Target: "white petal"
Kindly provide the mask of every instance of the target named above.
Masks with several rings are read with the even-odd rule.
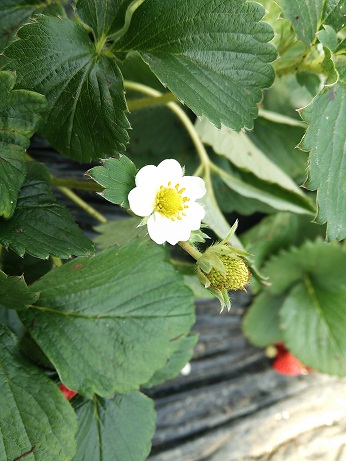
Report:
[[[139,170],[136,176],[135,180],[136,186],[142,187],[140,186],[146,187],[153,184],[158,184],[160,180],[159,175],[159,173],[156,166],[152,165],[147,165]]]
[[[150,238],[158,244],[163,244],[166,240],[166,226],[168,219],[168,218],[159,213],[155,212],[149,217],[147,224],[148,231]]]
[[[180,184],[183,176],[183,171],[181,166],[177,160],[173,159],[166,159],[157,166],[158,174],[160,178],[160,184],[166,187],[169,181],[170,183],[171,181],[173,188],[177,183]]]
[[[199,177],[188,176],[184,176],[186,177],[183,177],[180,183],[181,187],[185,188],[186,189],[183,194],[183,196],[185,196],[189,198],[194,201],[195,200],[201,198],[205,195],[206,191],[205,184],[203,179]]]
[[[189,239],[191,232],[191,230],[187,221],[179,220],[172,221],[159,213],[154,213],[149,219],[147,223],[149,236],[154,241],[159,244],[166,242],[166,241],[172,245],[176,245],[178,241],[185,241]]]
[[[190,228],[190,230],[197,230],[201,227],[201,222],[205,216],[205,209],[199,204],[195,202],[190,203],[189,201],[189,208],[185,209],[186,215],[183,219],[183,221],[188,221]]]
[[[166,239],[169,244],[174,245],[178,243],[178,241],[185,241],[189,240],[191,233],[191,227],[182,221],[178,221],[178,220],[173,222],[174,225],[171,228],[171,232],[168,234],[167,232]]]
[[[151,187],[147,188],[143,187],[136,187],[132,189],[128,195],[128,197],[130,208],[137,216],[143,217],[148,216],[153,212],[155,204],[156,190]]]

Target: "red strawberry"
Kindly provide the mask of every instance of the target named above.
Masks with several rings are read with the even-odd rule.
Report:
[[[58,386],[68,400],[72,399],[78,392],[70,389],[63,384],[62,384]]]
[[[309,368],[304,365],[293,355],[287,350],[283,344],[280,343],[275,345],[277,349],[277,354],[275,359],[273,363],[273,367],[278,373],[291,376],[298,376],[302,374],[306,374],[311,371]]]

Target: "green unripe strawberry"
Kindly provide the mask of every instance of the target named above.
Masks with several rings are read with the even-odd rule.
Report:
[[[248,268],[246,264],[243,259],[226,254],[227,255],[219,255],[220,260],[221,260],[225,270],[224,274],[222,273],[214,267],[210,271],[209,273],[204,273],[206,278],[210,281],[210,288],[217,290],[243,290],[249,282],[250,277],[250,273]]]

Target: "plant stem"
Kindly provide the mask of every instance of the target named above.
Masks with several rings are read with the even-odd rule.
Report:
[[[61,264],[63,264],[61,259],[57,257],[50,255],[52,256],[50,256],[53,263],[56,267],[59,267],[63,265]]]
[[[179,240],[178,245],[182,248],[196,260],[197,260],[203,255],[197,249],[188,243],[186,242],[180,241]]]
[[[57,189],[59,190],[65,195],[69,198],[75,203],[82,209],[101,223],[105,224],[109,221],[101,214],[82,199],[72,191],[65,187],[58,186]]]
[[[64,187],[70,189],[75,189],[88,191],[93,192],[101,192],[105,189],[104,188],[98,184],[94,182],[83,181],[79,180],[68,179],[58,178],[51,176],[51,183],[53,186],[60,187]]]
[[[169,92],[157,97],[147,98],[128,100],[127,103],[128,108],[129,112],[134,112],[134,111],[149,107],[153,107],[166,104],[169,102],[173,101],[177,101],[175,97],[172,93]]]
[[[297,61],[287,66],[288,67],[283,67],[275,69],[277,67],[275,64],[273,65],[276,72],[276,77],[281,77],[285,75],[294,74],[300,72],[306,71],[318,74],[324,74],[325,72],[322,65],[325,56],[323,56],[310,60],[310,61],[306,58],[297,60]],[[277,61],[280,66],[282,65],[282,61]]]
[[[172,102],[168,102],[167,107],[171,109],[175,113],[182,123],[189,134],[192,141],[200,158],[202,164],[207,173],[209,169],[210,160],[206,150],[193,124],[190,119],[184,111],[176,103]],[[142,84],[135,82],[125,80],[124,85],[125,89],[136,91],[154,97],[161,97],[162,93],[152,88]]]
[[[67,187],[81,188],[80,189],[95,191],[99,192],[103,190],[99,185],[82,181],[70,180],[59,179],[51,176],[51,183],[66,196],[72,200],[75,203],[82,209],[101,223],[103,224],[109,222],[106,218],[96,210],[88,204],[76,194]],[[34,161],[30,155],[26,154],[26,160],[30,161]]]

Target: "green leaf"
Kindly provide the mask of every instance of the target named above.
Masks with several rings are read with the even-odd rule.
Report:
[[[338,45],[338,40],[337,35],[334,29],[328,25],[324,25],[324,29],[319,31],[316,35],[321,43],[325,46],[327,47],[333,52],[335,51]]]
[[[144,461],[150,452],[151,440],[155,430],[155,412],[152,400],[137,391],[123,395],[117,395],[113,398],[108,400],[95,396],[92,400],[86,401],[76,409],[79,420],[79,429],[77,435],[77,442],[78,448],[74,461],[83,461],[87,460],[98,461]]]
[[[206,119],[203,119],[196,122],[196,129],[200,136],[203,142],[211,146],[216,153],[225,157],[233,163],[238,168],[247,172],[250,172],[262,180],[269,183],[278,185],[282,188],[299,195],[303,196],[303,193],[288,175],[284,172],[259,149],[244,132],[237,133],[224,126],[219,130]]]
[[[323,73],[326,75],[325,86],[331,86],[335,84],[339,80],[339,76],[336,68],[334,60],[334,56],[331,51],[327,46],[323,47],[324,54],[324,58],[321,65],[322,67]]]
[[[29,145],[29,140],[37,128],[41,119],[39,113],[45,110],[47,105],[45,98],[41,95],[33,92],[22,90],[12,90],[15,84],[16,78],[15,74],[8,72],[0,72],[0,162],[0,217],[9,218],[13,215],[16,206],[19,189],[23,184],[26,172],[26,168],[24,159],[25,151]]]
[[[18,315],[17,312],[12,309],[8,309],[0,305],[0,324],[1,324],[6,327],[14,333],[15,333],[15,335],[19,337],[23,335],[25,331],[25,327],[24,326],[20,320]]]
[[[19,310],[24,309],[32,304],[37,300],[39,296],[37,293],[29,292],[26,284],[23,277],[12,276],[8,276],[0,270],[0,304],[6,308]]]
[[[224,239],[228,234],[230,230],[231,226],[227,221],[220,209],[215,199],[212,189],[208,188],[205,196],[203,199],[203,205],[206,211],[203,223],[207,224],[215,233],[220,239]],[[242,245],[238,238],[234,235],[230,238],[229,243],[233,246],[243,249]]]
[[[283,293],[302,281],[307,277],[311,279],[313,284],[324,287],[329,291],[338,290],[346,287],[346,261],[345,254],[338,244],[330,243],[319,241],[314,242],[308,241],[299,248],[294,247],[287,251],[283,251],[270,259],[263,270],[270,278],[271,285],[269,289],[271,293],[276,294]]]
[[[127,129],[129,125],[124,112],[126,106],[121,73],[114,60],[101,53],[91,41],[86,30],[79,25],[67,19],[39,16],[33,22],[22,27],[18,32],[18,39],[7,48],[6,56],[11,59],[7,67],[17,71],[17,85],[45,94],[49,104],[49,110],[41,131],[56,149],[81,162],[88,162],[93,158],[103,158],[114,155],[119,151],[123,151],[128,140]]]
[[[275,185],[259,180],[253,175],[249,173],[231,174],[224,170],[218,168],[217,171],[222,181],[232,190],[245,197],[256,199],[266,204],[279,211],[289,211],[301,214],[310,214],[314,211],[314,207],[307,196],[302,195],[290,192]]]
[[[295,32],[291,25],[290,20],[283,18],[282,10],[275,0],[258,0],[265,7],[266,13],[264,17],[264,21],[268,22],[274,30],[274,37],[272,41],[276,48],[280,57],[286,54],[286,53],[291,54],[293,50],[297,51],[295,42],[297,42]],[[286,55],[284,59],[288,58]]]
[[[260,21],[264,14],[264,8],[258,4],[241,0],[216,0],[212,2],[204,0],[189,2],[185,0],[177,0],[173,3],[169,0],[147,0],[134,12],[128,31],[114,45],[115,52],[138,51],[145,62],[149,65],[160,81],[199,116],[204,115],[220,128],[222,123],[236,130],[246,127],[252,128],[254,119],[257,115],[257,104],[262,98],[261,89],[271,85],[274,77],[273,68],[268,64],[276,58],[276,50],[269,42],[273,37],[273,31],[269,25]]]
[[[346,121],[346,83],[339,82],[332,88],[326,88],[313,100],[311,104],[301,111],[301,117],[310,124],[300,146],[302,150],[310,151],[308,177],[305,186],[310,190],[317,190],[318,215],[316,219],[318,223],[327,223],[327,236],[330,240],[337,239],[342,239],[346,237],[346,214],[344,198],[346,194],[346,179],[344,162],[346,157],[345,129]]]
[[[295,30],[299,39],[302,40],[305,44],[310,45],[315,38],[315,33],[318,31],[322,14],[324,0],[318,0],[306,1],[298,0],[276,0],[277,2],[282,8],[284,12],[284,16],[289,19]]]
[[[77,0],[77,13],[80,19],[92,29],[96,39],[102,41],[106,37],[113,34],[123,26],[124,26],[127,9],[131,6],[135,6],[143,1],[125,0],[99,0],[96,2],[93,0]]]
[[[128,194],[135,186],[135,177],[137,173],[136,167],[128,157],[121,155],[118,159],[114,158],[110,158],[104,161],[102,166],[98,166],[91,169],[86,173],[105,189],[101,194],[105,199],[115,204],[118,204],[125,208],[129,208],[128,198]]]
[[[64,384],[90,398],[95,393],[102,396],[110,396],[117,392],[126,392],[138,389],[139,385],[149,380],[155,371],[163,367],[166,361],[179,346],[179,342],[188,332],[194,321],[194,305],[191,291],[184,286],[182,278],[171,265],[163,261],[165,254],[164,249],[153,243],[135,240],[119,248],[113,247],[89,258],[79,258],[50,272],[39,281],[32,285],[32,290],[41,292],[39,302],[31,308],[21,312],[21,318],[35,340],[56,368]]]
[[[308,72],[302,71],[304,72],[298,72],[296,75],[297,81],[300,85],[304,87],[309,91],[310,95],[314,97],[319,92],[321,81],[318,75]]]
[[[282,249],[286,249],[293,245],[300,246],[306,239],[314,240],[318,236],[322,237],[325,233],[325,228],[314,223],[311,223],[311,218],[303,215],[297,215],[286,212],[280,212],[262,219],[260,223],[245,232],[241,236],[241,240],[246,250],[250,253],[254,255],[253,258],[257,267],[261,267],[267,258],[276,254]]]
[[[30,19],[30,17],[36,14],[42,14],[60,16],[65,16],[65,11],[62,5],[54,3],[49,4],[43,1],[39,2],[36,0],[2,0],[0,7],[0,53],[4,50],[8,43],[10,43],[14,37],[19,27]]]
[[[337,32],[345,26],[346,20],[346,9],[345,0],[325,0],[324,5],[324,9],[323,16],[322,20],[323,24],[327,24],[333,27]]]
[[[279,315],[280,309],[285,299],[285,297],[281,295],[274,296],[266,292],[264,292],[257,296],[243,319],[242,328],[244,334],[252,344],[258,347],[263,347],[284,341],[282,331],[280,328],[280,320]]]
[[[158,79],[147,64],[141,59],[140,55],[136,52],[133,52],[128,55],[124,61],[119,63],[119,67],[125,80],[128,80],[138,82],[164,93],[165,89]],[[139,96],[145,97],[144,95],[137,92],[132,91],[128,91],[129,95],[135,94],[137,98]]]
[[[0,243],[6,248],[10,248],[21,257],[26,252],[35,257],[43,259],[51,255],[62,258],[68,258],[72,255],[82,255],[92,253],[94,248],[92,243],[78,227],[75,223],[69,211],[62,205],[57,203],[49,184],[49,173],[44,165],[36,162],[29,162],[27,176],[19,195],[16,211],[11,219],[7,220],[0,218]]]
[[[291,290],[280,312],[284,330],[284,342],[288,349],[303,363],[311,368],[320,372],[342,376],[346,375],[345,355],[346,351],[346,338],[344,332],[344,328],[346,320],[345,300],[346,292],[346,286],[340,288],[336,291],[331,289],[320,280],[312,280],[307,276],[304,284],[300,283]]]
[[[305,177],[306,172],[307,154],[295,148],[300,141],[304,132],[304,127],[298,124],[296,120],[292,120],[292,125],[286,119],[280,120],[280,118],[274,119],[273,116],[277,117],[281,115],[267,111],[262,111],[260,115],[256,120],[254,130],[247,134],[250,138],[266,155],[271,161],[275,163],[288,175],[300,184]]]
[[[142,219],[135,217],[130,217],[128,218],[120,219],[96,226],[94,229],[100,234],[94,240],[97,247],[102,250],[115,245],[120,246],[138,237],[143,239],[147,233],[147,229],[146,226],[138,227]]]
[[[143,385],[144,388],[149,388],[163,383],[168,380],[172,379],[178,375],[183,368],[191,359],[193,355],[193,350],[198,341],[199,337],[197,334],[190,334],[183,339],[180,344],[178,348],[172,355],[169,359],[165,367],[155,372],[151,378],[149,382]],[[194,279],[197,279],[196,275]]]
[[[269,214],[273,212],[273,208],[258,200],[245,197],[231,189],[222,181],[218,175],[212,175],[212,182],[217,202],[222,211],[227,214],[235,212],[243,216],[249,216],[256,212]],[[229,164],[227,170],[227,171],[231,170]],[[236,173],[235,168],[232,174]]]
[[[270,278],[272,285],[268,288],[268,292],[275,295],[284,294],[286,298],[280,310],[280,326],[283,331],[284,343],[293,354],[306,365],[316,370],[327,373],[342,375],[346,375],[346,368],[344,359],[346,351],[346,342],[344,332],[344,327],[346,320],[345,298],[346,292],[346,261],[345,254],[340,245],[317,241],[307,242],[299,248],[292,248],[272,258],[263,270]]]
[[[36,461],[71,461],[76,451],[76,443],[74,437],[77,430],[77,418],[70,405],[57,386],[35,367],[23,359],[19,354],[14,336],[7,329],[0,325],[0,382],[1,390],[0,405],[1,409],[0,426],[0,459],[5,460],[18,460],[27,457]]]

